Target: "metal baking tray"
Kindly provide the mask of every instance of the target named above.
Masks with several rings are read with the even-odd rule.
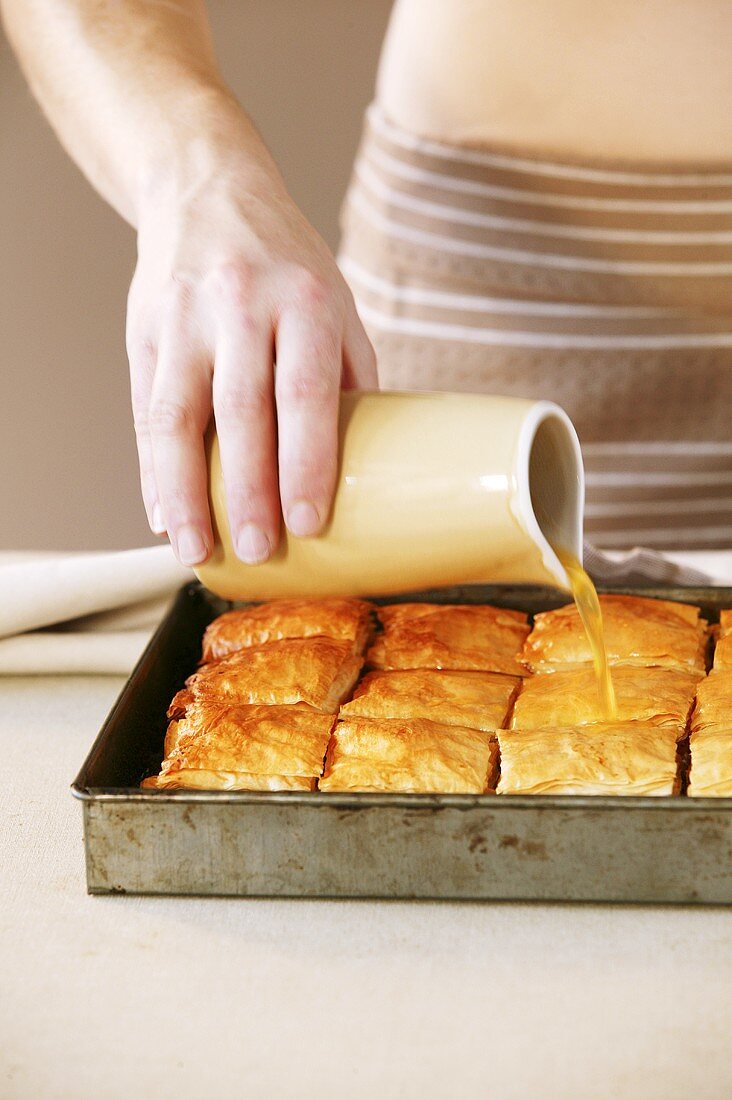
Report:
[[[197,664],[205,625],[229,606],[195,583],[183,588],[146,649],[103,726],[72,788],[83,807],[88,891],[92,893],[265,896],[536,900],[732,904],[732,800],[658,797],[434,795],[173,791],[140,790],[140,779],[156,770],[162,757],[167,705]],[[566,595],[548,588],[471,586],[376,600],[384,604],[404,599],[454,603],[486,603],[536,612],[566,603]],[[710,621],[717,621],[719,608],[732,606],[732,588],[637,589],[605,589],[699,604]]]

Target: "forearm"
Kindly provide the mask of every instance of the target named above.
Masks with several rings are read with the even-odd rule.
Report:
[[[211,171],[210,161],[233,154],[256,173],[277,174],[255,130],[224,84],[216,63],[204,2],[195,0],[0,0],[8,33],[32,89],[63,145],[99,192],[134,226],[139,226],[143,208],[195,184],[196,175],[205,178]]]

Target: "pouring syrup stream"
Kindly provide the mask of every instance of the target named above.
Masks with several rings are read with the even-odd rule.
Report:
[[[604,717],[609,720],[617,718],[617,704],[605,644],[601,609],[595,586],[575,555],[563,549],[554,549],[567,574],[573,597],[586,633],[591,650],[598,684],[599,697]]]

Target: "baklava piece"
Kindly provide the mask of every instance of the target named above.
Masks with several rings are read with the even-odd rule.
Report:
[[[181,718],[171,724],[166,741],[166,755],[159,775],[144,781],[142,786],[160,789],[251,790],[315,790],[336,716],[319,713],[304,705],[284,706],[225,706],[193,700]]]
[[[501,775],[497,790],[499,794],[604,795],[676,795],[680,788],[677,759],[677,743],[685,736],[683,727],[660,727],[652,724],[619,722],[583,726],[503,731],[498,734],[501,753]]]
[[[322,636],[350,644],[354,653],[362,653],[372,633],[373,606],[362,599],[283,599],[227,612],[215,619],[206,629],[203,641],[203,661],[218,660],[244,648],[287,639],[298,639]]]
[[[688,795],[694,797],[732,797],[732,671],[718,668],[715,660],[715,669],[698,685],[696,705],[692,717],[690,743],[691,762]]]
[[[484,605],[442,605],[413,603],[384,606],[378,610],[384,633],[377,637],[367,654],[367,664],[373,668],[385,670],[427,668],[436,669],[489,671],[521,676],[524,671],[517,658],[529,631],[526,614]]]
[[[732,609],[721,611],[718,632],[714,655],[714,670],[728,670],[732,675]]]
[[[692,733],[703,729],[732,730],[732,674],[715,668],[697,684],[696,700],[691,723]]]
[[[732,797],[732,726],[726,730],[702,729],[692,734],[690,740],[691,763],[687,793],[689,797]]]
[[[707,640],[706,623],[696,606],[649,598],[621,595],[605,595],[600,597],[607,654],[611,665],[671,668],[704,673]],[[522,661],[527,668],[538,673],[592,664],[592,657],[586,635],[575,604],[569,604],[558,609],[536,615],[533,629],[523,648]]]
[[[579,726],[606,720],[599,696],[597,679],[594,669],[590,667],[572,669],[526,678],[514,707],[512,729],[529,729],[554,726]],[[685,726],[693,701],[700,673],[664,668],[638,668],[630,666],[616,666],[611,670],[617,705],[617,720],[649,722],[658,725]]]
[[[171,716],[187,703],[188,695],[226,705],[283,705],[303,702],[322,712],[335,713],[353,688],[361,667],[362,657],[354,654],[351,642],[337,642],[322,636],[306,639],[289,639],[246,648],[218,661],[201,667],[187,682],[187,690],[173,700]]]
[[[324,775],[318,786],[323,792],[348,791],[423,793],[482,793],[494,785],[497,760],[497,744],[490,734],[466,727],[441,725],[426,719],[400,720],[379,720],[351,718],[336,725],[328,747]]]
[[[518,678],[496,673],[446,671],[418,669],[371,672],[359,683],[352,700],[340,707],[339,718],[404,719],[425,718],[447,726],[464,726],[490,732],[503,726],[520,683]]]

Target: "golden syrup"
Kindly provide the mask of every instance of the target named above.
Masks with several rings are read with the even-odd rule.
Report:
[[[567,574],[571,587],[571,591],[587,636],[591,650],[598,683],[599,697],[604,716],[608,719],[617,718],[617,708],[615,694],[605,644],[601,608],[595,586],[575,555],[568,551],[556,549],[556,553]]]

